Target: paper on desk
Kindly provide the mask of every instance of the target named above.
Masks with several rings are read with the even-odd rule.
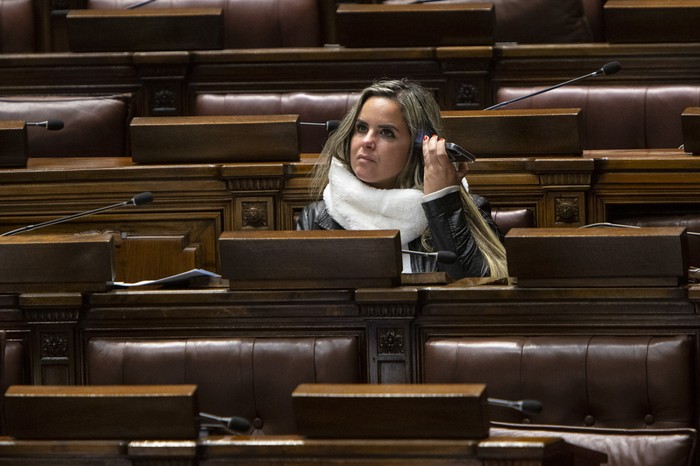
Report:
[[[151,285],[161,285],[186,280],[192,278],[206,276],[210,277],[221,278],[221,275],[202,269],[191,269],[191,270],[170,276],[159,279],[151,280],[144,280],[137,282],[130,283],[124,282],[111,282],[112,285],[116,286],[129,287]]]

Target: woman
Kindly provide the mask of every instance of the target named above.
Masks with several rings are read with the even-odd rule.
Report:
[[[364,90],[356,104],[329,137],[316,166],[312,187],[317,201],[305,207],[298,221],[297,229],[346,229],[361,230],[396,229],[400,231],[402,248],[417,251],[451,251],[458,257],[454,264],[438,263],[432,255],[403,254],[403,273],[443,270],[455,279],[471,276],[507,277],[505,251],[490,213],[490,207],[484,198],[469,194],[463,179],[467,171],[467,163],[453,163],[448,159],[443,138],[439,137],[442,127],[439,107],[428,91],[418,84],[405,80],[389,80],[375,83]]]

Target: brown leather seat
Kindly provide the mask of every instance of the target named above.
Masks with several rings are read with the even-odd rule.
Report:
[[[492,217],[498,228],[501,235],[505,236],[511,228],[530,228],[535,226],[535,221],[533,212],[529,209],[503,208],[492,208]]]
[[[170,0],[166,1],[155,1],[142,8],[222,8],[224,16],[224,48],[314,47],[323,46],[322,29],[321,0]],[[88,0],[88,8],[97,9],[122,9],[139,2],[139,0]]]
[[[86,349],[86,384],[198,384],[199,402],[202,411],[222,416],[242,416],[253,422],[256,434],[288,434],[296,431],[292,407],[291,393],[300,383],[361,383],[361,360],[357,338],[336,336],[332,337],[267,338],[234,338],[122,339],[94,338],[89,340]]]
[[[604,0],[535,0],[520,1],[506,0],[493,0],[486,2],[479,0],[439,0],[432,3],[447,3],[451,4],[468,3],[493,3],[494,7],[496,26],[495,37],[497,42],[532,43],[567,43],[603,41],[602,17]],[[381,3],[420,3],[420,0],[387,0]]]
[[[24,53],[36,51],[35,26],[35,14],[32,0],[0,0],[0,53]]]
[[[652,466],[690,464],[696,435],[693,362],[695,349],[692,338],[685,336],[587,336],[510,336],[433,338],[425,343],[422,373],[424,383],[486,383],[489,397],[511,400],[536,399],[543,403],[542,413],[524,414],[512,409],[490,406],[491,419],[496,421],[492,434],[503,434],[564,436],[573,443],[608,453],[612,465]]]
[[[516,102],[504,107],[508,109],[579,108],[583,109],[584,125],[584,149],[632,149],[655,148],[678,148],[683,144],[681,114],[688,107],[700,105],[700,86],[688,85],[622,86],[566,86]],[[503,87],[497,91],[496,102],[502,102],[529,94],[542,88],[528,87]]]
[[[324,123],[329,120],[340,120],[354,105],[359,97],[359,93],[345,92],[324,93],[320,92],[295,92],[291,93],[252,93],[230,94],[201,94],[196,97],[194,113],[198,115],[251,115],[298,114],[300,121],[314,123]],[[329,133],[323,126],[300,125],[300,141],[301,151],[305,153],[320,153]]]
[[[3,357],[0,360],[0,393],[4,394],[7,388],[12,385],[25,384],[29,383],[28,376],[30,375],[25,373],[25,357],[26,355],[24,346],[22,342],[13,340],[5,331],[0,331],[0,353]],[[0,416],[4,416],[4,399],[0,397]],[[0,434],[5,434],[5,422],[0,422]]]
[[[128,155],[128,133],[131,110],[130,98],[126,95],[108,96],[8,96],[0,98],[0,120],[20,120],[28,122],[40,122],[48,120],[61,120],[64,124],[63,130],[51,131],[41,127],[28,127],[28,156],[33,157],[58,157],[101,156],[122,157]]]

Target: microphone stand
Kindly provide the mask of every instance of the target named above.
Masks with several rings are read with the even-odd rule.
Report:
[[[22,227],[0,234],[0,236],[12,236],[24,232],[60,223],[112,209],[128,205],[141,205],[152,201],[152,195],[149,193],[140,193],[130,200],[99,208],[63,217],[32,225],[29,225]]]
[[[485,110],[492,110],[497,109],[515,102],[541,94],[578,81],[603,74],[604,75],[613,74],[619,71],[621,67],[618,62],[610,62],[599,69],[585,75],[574,78],[547,88],[542,89],[538,91],[506,101],[493,105],[484,109]]]

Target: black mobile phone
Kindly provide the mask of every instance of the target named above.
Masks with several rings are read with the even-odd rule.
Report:
[[[473,162],[476,158],[476,156],[460,146],[454,143],[446,142],[446,149],[448,157],[451,161],[456,162]]]
[[[454,162],[473,162],[477,157],[462,147],[454,143],[450,142],[446,142],[446,151],[449,159]],[[416,140],[414,146],[417,149],[421,149],[424,135],[420,135]]]

